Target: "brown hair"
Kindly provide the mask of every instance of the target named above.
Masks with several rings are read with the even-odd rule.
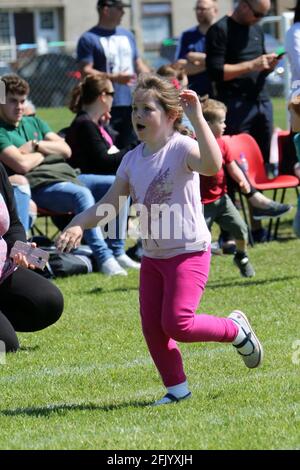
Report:
[[[100,75],[88,75],[73,89],[69,105],[69,108],[72,112],[77,113],[81,110],[83,104],[87,105],[91,104],[103,93],[109,91],[110,81],[99,74]]]
[[[1,77],[1,81],[4,82],[5,86],[5,90],[6,94],[10,93],[14,95],[24,95],[28,96],[30,89],[29,84],[23,79],[17,75],[15,74],[6,74]]]
[[[216,100],[208,98],[209,99],[203,99],[202,103],[201,101],[203,115],[207,122],[214,123],[219,117],[219,111],[221,110],[225,112],[226,114],[227,109],[226,105],[223,102]]]
[[[174,123],[174,129],[183,134],[190,135],[191,133],[186,127],[181,124],[183,114],[183,110],[180,104],[179,95],[180,91],[174,87],[174,85],[168,80],[163,78],[156,74],[148,73],[139,75],[136,87],[133,94],[133,101],[137,92],[138,91],[143,90],[152,94],[157,99],[168,116],[176,116]]]
[[[174,68],[171,63],[167,65],[165,64],[158,68],[156,73],[161,76],[171,79],[174,78],[178,80],[179,82],[183,80],[185,77],[185,72],[183,68]]]

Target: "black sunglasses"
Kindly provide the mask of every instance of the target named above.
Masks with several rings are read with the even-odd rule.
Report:
[[[109,91],[111,92],[108,91],[103,92],[107,95],[109,95],[113,97],[115,93],[115,91]]]
[[[248,6],[251,10],[254,17],[258,19],[263,18],[265,15],[265,13],[258,12],[256,11],[248,0],[244,0],[244,1]]]

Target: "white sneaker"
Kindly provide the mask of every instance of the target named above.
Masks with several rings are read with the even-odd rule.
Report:
[[[237,345],[232,345],[237,349],[237,353],[241,355],[246,367],[251,368],[255,368],[260,366],[262,362],[263,358],[263,349],[250,324],[245,314],[241,311],[235,310],[227,317],[229,318],[239,325],[245,334],[245,338]],[[238,350],[242,348],[246,345],[252,346],[250,351],[247,355]]]
[[[127,276],[127,272],[121,267],[114,257],[109,257],[106,261],[102,263],[100,270],[102,273],[111,276],[119,275],[123,276]]]
[[[121,267],[126,268],[140,269],[141,264],[131,259],[128,255],[124,253],[124,254],[121,255],[115,258]]]

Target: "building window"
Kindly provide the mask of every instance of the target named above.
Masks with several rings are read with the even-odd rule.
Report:
[[[143,38],[145,51],[151,51],[158,50],[162,41],[167,38],[171,36],[172,32],[171,27],[171,12],[172,12],[170,3],[142,3],[142,24]]]
[[[40,13],[40,29],[43,30],[52,30],[55,28],[54,21],[54,15],[53,11],[43,11],[41,12]]]
[[[5,44],[10,43],[10,28],[9,13],[0,13],[0,43],[4,43]]]

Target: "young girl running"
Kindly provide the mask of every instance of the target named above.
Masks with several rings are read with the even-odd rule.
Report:
[[[205,314],[195,314],[207,281],[210,262],[210,235],[201,210],[199,184],[199,173],[209,176],[215,174],[222,166],[222,157],[217,143],[203,116],[200,103],[195,92],[188,90],[179,92],[172,84],[156,75],[148,74],[139,77],[133,97],[133,108],[132,117],[133,125],[141,144],[125,155],[118,170],[115,183],[103,198],[92,208],[76,216],[66,228],[57,241],[58,249],[69,250],[80,242],[84,229],[108,222],[101,213],[111,205],[117,209],[119,204],[119,197],[131,195],[134,203],[140,205],[144,252],[140,278],[140,308],[143,333],[151,355],[166,388],[166,395],[153,404],[160,405],[179,401],[191,396],[184,370],[180,351],[176,341],[187,342],[213,341],[233,343],[248,368],[258,367],[262,360],[263,350],[245,314],[237,310],[231,313],[227,319]],[[198,142],[187,136],[181,135],[181,119],[183,110],[193,125]]]

